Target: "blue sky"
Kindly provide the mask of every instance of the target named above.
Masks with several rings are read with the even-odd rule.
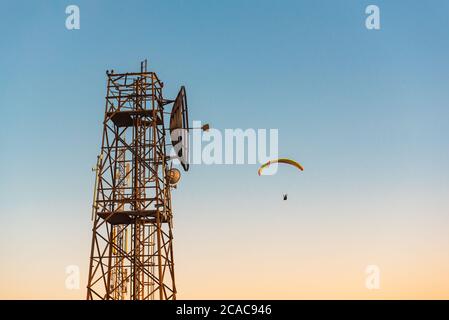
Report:
[[[53,270],[57,275],[67,263],[87,267],[90,232],[90,205],[94,178],[91,170],[99,150],[106,84],[105,70],[128,71],[138,70],[141,59],[149,58],[149,66],[165,83],[166,97],[174,97],[180,85],[187,87],[191,119],[209,122],[214,128],[279,128],[280,155],[297,159],[306,167],[302,176],[287,168],[271,179],[257,177],[257,166],[193,166],[173,195],[180,241],[196,243],[202,240],[190,238],[192,233],[204,235],[221,228],[244,238],[244,229],[260,219],[276,224],[281,222],[272,218],[273,212],[284,212],[291,224],[309,230],[319,226],[326,238],[347,231],[367,235],[367,242],[388,244],[394,234],[402,234],[404,243],[416,241],[415,235],[433,236],[436,244],[449,247],[444,237],[448,230],[449,152],[449,3],[444,1],[293,1],[13,1],[3,1],[0,16],[0,89],[2,121],[0,128],[0,195],[0,221],[7,229],[0,235],[2,250],[8,258],[7,268],[14,269],[22,260],[35,259],[42,270]],[[370,3],[380,6],[381,30],[374,31],[365,29],[365,9]],[[65,6],[77,4],[81,12],[81,29],[70,31],[65,28]],[[53,262],[39,262],[39,254],[48,247],[59,257]],[[290,202],[278,204],[282,192],[290,193]],[[227,236],[224,231],[222,237],[216,236],[216,247],[222,246]],[[179,252],[181,263],[188,264],[188,257]],[[244,220],[239,228],[230,221]]]

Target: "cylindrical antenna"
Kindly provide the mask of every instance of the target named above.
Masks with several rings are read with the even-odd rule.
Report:
[[[141,72],[144,73],[142,72],[147,72],[147,59],[143,60],[145,61],[141,61]]]

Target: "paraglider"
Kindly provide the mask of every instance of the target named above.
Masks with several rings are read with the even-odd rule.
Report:
[[[263,170],[269,166],[274,163],[281,163],[288,164],[294,166],[300,170],[302,171],[304,170],[302,166],[297,162],[293,160],[285,158],[281,158],[277,159],[271,160],[261,165],[259,169],[258,168],[258,173],[259,177],[261,175]]]
[[[271,160],[261,165],[259,169],[258,168],[258,173],[259,177],[261,175],[263,170],[268,167],[272,164],[277,163],[282,163],[291,165],[302,171],[304,170],[301,164],[291,159],[284,158],[281,158],[277,159]],[[288,194],[283,194],[283,200],[285,201],[287,200]]]

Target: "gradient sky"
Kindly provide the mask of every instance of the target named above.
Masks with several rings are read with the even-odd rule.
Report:
[[[194,165],[173,194],[175,221],[175,257],[177,285],[180,299],[247,298],[281,299],[286,298],[449,298],[449,3],[445,1],[194,1],[0,1],[0,105],[1,109],[0,154],[0,299],[26,298],[84,299],[91,234],[90,212],[94,179],[91,169],[99,152],[106,90],[105,70],[138,71],[140,61],[148,57],[150,67],[165,83],[165,95],[174,97],[180,85],[186,85],[191,119],[208,121],[214,128],[279,128],[280,155],[297,159],[306,167],[302,175],[289,168],[281,168],[275,177],[257,177],[257,165]],[[381,30],[375,31],[365,29],[365,7],[371,3],[380,6]],[[81,7],[81,30],[67,31],[65,8],[72,3]],[[374,264],[381,268],[381,289],[365,289],[365,267]],[[79,265],[81,273],[81,290],[65,289],[66,265]],[[289,201],[281,201],[284,192],[289,192]]]

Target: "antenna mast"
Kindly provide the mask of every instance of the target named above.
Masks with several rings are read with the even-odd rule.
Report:
[[[173,252],[173,217],[171,201],[171,188],[180,178],[173,179],[174,172],[170,171],[167,151],[164,106],[175,102],[175,100],[164,100],[162,90],[163,85],[155,73],[147,71],[147,60],[141,62],[141,72],[116,74],[112,71],[107,73],[107,92],[103,128],[102,146],[96,170],[96,179],[93,209],[93,226],[87,294],[87,299],[123,300],[127,299],[136,300],[159,299],[163,300],[176,299],[176,291]]]

